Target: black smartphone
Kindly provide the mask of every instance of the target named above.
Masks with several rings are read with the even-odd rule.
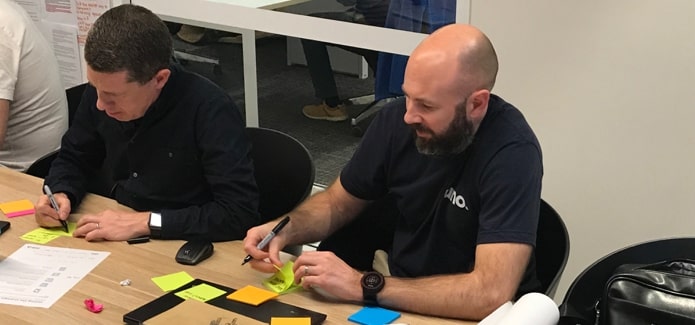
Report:
[[[127,242],[129,244],[137,244],[142,243],[149,242],[149,236],[141,236],[143,237],[139,237],[128,239]]]
[[[10,227],[10,222],[8,221],[0,221],[0,234],[1,234],[7,231]]]

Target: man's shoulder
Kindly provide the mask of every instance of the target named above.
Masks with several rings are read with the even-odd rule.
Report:
[[[204,102],[221,101],[233,105],[231,98],[225,91],[212,81],[196,73],[187,70],[179,65],[176,64],[171,66],[172,74],[172,78],[170,86],[165,90],[166,96],[180,100],[189,100],[197,102]]]
[[[537,144],[538,141],[533,130],[521,111],[515,106],[496,95],[491,95],[488,112],[481,127],[481,137],[503,141],[528,141]]]

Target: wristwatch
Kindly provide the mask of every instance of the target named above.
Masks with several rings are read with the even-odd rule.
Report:
[[[361,279],[361,284],[363,291],[363,299],[365,304],[370,305],[378,305],[377,295],[384,287],[385,282],[384,277],[381,273],[373,271],[364,273]]]
[[[161,238],[161,230],[162,222],[161,213],[157,212],[151,212],[150,215],[149,220],[150,238]]]

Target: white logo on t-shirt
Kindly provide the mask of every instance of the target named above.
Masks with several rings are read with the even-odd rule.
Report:
[[[454,205],[460,208],[464,209],[469,210],[466,204],[465,198],[461,195],[457,195],[456,190],[452,187],[451,187],[445,191],[444,196],[446,198]]]

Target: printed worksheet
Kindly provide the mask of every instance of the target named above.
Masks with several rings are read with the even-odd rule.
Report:
[[[0,303],[33,307],[49,308],[53,304],[108,256],[109,252],[94,251],[55,247],[32,244],[26,244],[0,262]]]

